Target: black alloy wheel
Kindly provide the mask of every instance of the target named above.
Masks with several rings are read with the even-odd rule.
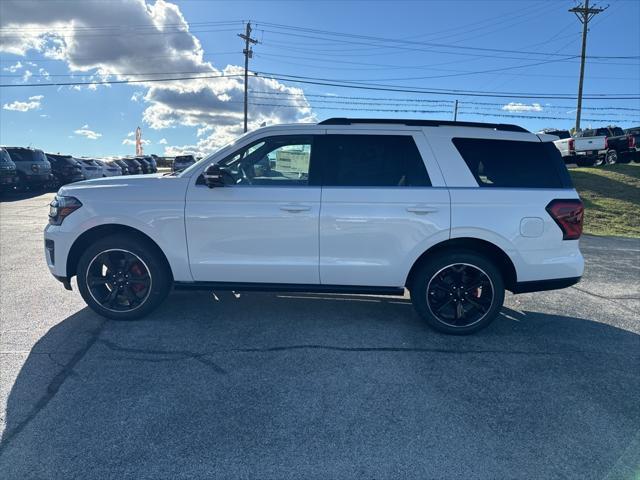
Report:
[[[159,306],[169,293],[173,281],[170,267],[165,257],[155,244],[135,234],[114,234],[99,240],[89,246],[80,257],[77,267],[77,281],[80,292],[88,306],[100,315],[117,320],[132,320],[142,318]]]
[[[480,321],[488,312],[493,302],[494,296],[494,290],[490,279],[485,272],[478,267],[467,264],[459,263],[446,266],[437,272],[431,279],[427,287],[427,304],[434,317],[444,324],[453,327],[466,327],[471,326]]]
[[[424,261],[411,276],[407,286],[410,290],[411,300],[416,310],[429,326],[442,333],[461,335],[474,333],[488,326],[499,314],[504,301],[505,285],[502,273],[492,258],[471,250],[461,249],[435,253]]]
[[[87,271],[86,282],[90,293],[94,300],[106,309],[118,312],[134,310],[142,305],[148,297],[152,286],[152,278],[146,265],[137,255],[125,250],[111,249],[100,253],[92,260]]]

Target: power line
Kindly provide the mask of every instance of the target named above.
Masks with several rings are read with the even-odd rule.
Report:
[[[455,100],[438,99],[404,98],[382,97],[372,97],[337,95],[329,95],[306,93],[294,93],[275,91],[265,91],[249,90],[254,94],[254,98],[267,98],[271,99],[280,97],[309,98],[315,102],[332,103],[344,100],[348,100],[368,102],[367,105],[377,105],[387,103],[398,105],[404,103],[422,103],[446,105],[451,105]],[[605,111],[613,111],[640,112],[640,108],[626,107],[585,107],[584,110]],[[470,105],[495,106],[503,107],[506,103],[492,102],[483,102],[466,100],[459,103],[463,106]],[[573,109],[573,106],[559,105],[543,105],[543,109],[560,110],[564,110]]]
[[[313,107],[317,110],[333,110],[377,112],[394,113],[446,113],[451,114],[451,110],[425,109],[405,109],[360,108],[342,107],[338,109],[334,107]],[[490,117],[512,118],[531,119],[554,120],[569,120],[568,118],[556,116],[534,115],[515,114],[505,113],[492,113],[470,112],[465,112],[474,115]],[[252,102],[251,106],[264,106],[282,108],[300,108],[295,105],[288,105],[268,103]],[[616,122],[625,121],[625,119],[597,118],[590,118],[584,120],[594,122]]]
[[[298,32],[313,33],[321,35],[327,35],[371,41],[384,42],[411,46],[448,48],[498,53],[507,53],[563,57],[567,57],[568,55],[550,52],[541,52],[479,47],[416,41],[355,34],[291,26],[267,22],[259,22],[259,25],[264,25],[285,30],[290,30]],[[587,58],[616,59],[639,59],[640,56],[609,56],[611,55],[602,56],[594,55]],[[278,34],[314,38],[323,38],[301,34],[286,32],[281,32],[263,29],[265,31]],[[349,43],[362,44],[362,42],[352,42],[348,40],[340,40],[343,42]]]
[[[270,72],[252,72],[257,76],[295,83],[330,86],[341,88],[404,93],[413,93],[439,95],[451,95],[477,97],[544,99],[575,99],[575,96],[567,94],[553,94],[473,91],[456,89],[416,88],[409,88],[399,85],[369,84],[361,82],[344,81],[329,79],[289,75]],[[219,75],[210,75],[145,79],[107,80],[84,82],[60,82],[38,83],[6,84],[0,84],[4,88],[63,86],[113,84],[140,83],[147,83],[236,77],[241,76],[240,74]],[[640,96],[634,94],[617,93],[613,94],[592,94],[586,97],[591,100],[633,100],[640,99]]]

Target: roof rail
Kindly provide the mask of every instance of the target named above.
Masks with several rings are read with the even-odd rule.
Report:
[[[410,126],[418,126],[422,127],[429,126],[459,126],[466,127],[487,128],[504,131],[521,132],[531,133],[529,131],[517,125],[473,122],[455,121],[429,120],[401,119],[383,119],[377,118],[373,119],[359,118],[345,118],[337,117],[327,119],[318,123],[318,125],[339,125],[362,124],[398,124]]]

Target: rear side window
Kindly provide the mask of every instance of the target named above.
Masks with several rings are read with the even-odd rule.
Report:
[[[379,187],[422,187],[431,185],[423,160],[412,137],[405,135],[330,135],[316,136],[316,152],[322,163],[323,186]]]
[[[480,187],[517,188],[572,188],[572,182],[559,152],[552,142],[532,142],[467,138],[454,138],[452,141],[478,183]]]

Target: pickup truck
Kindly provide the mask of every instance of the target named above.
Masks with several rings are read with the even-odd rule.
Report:
[[[576,135],[576,143],[580,137],[588,142],[591,140],[593,146],[598,148],[599,150],[595,165],[607,164],[624,163],[628,163],[631,158],[631,145],[634,140],[619,127],[609,126],[595,129],[586,129]]]
[[[565,163],[575,163],[579,166],[599,166],[605,164],[614,164],[620,162],[627,162],[631,159],[632,151],[635,147],[635,139],[627,134],[619,127],[610,126],[593,129],[586,129],[577,133],[573,137],[555,140],[554,143],[561,153]]]
[[[565,164],[571,164],[575,163],[579,166],[587,166],[600,165],[604,162],[605,150],[605,136],[599,137],[592,136],[588,137],[579,136],[573,137],[565,131],[545,132],[545,134],[554,135],[559,138],[552,142],[560,152]]]
[[[625,132],[629,138],[628,142],[629,148],[629,155],[635,163],[640,163],[640,127],[634,127],[625,130]]]

